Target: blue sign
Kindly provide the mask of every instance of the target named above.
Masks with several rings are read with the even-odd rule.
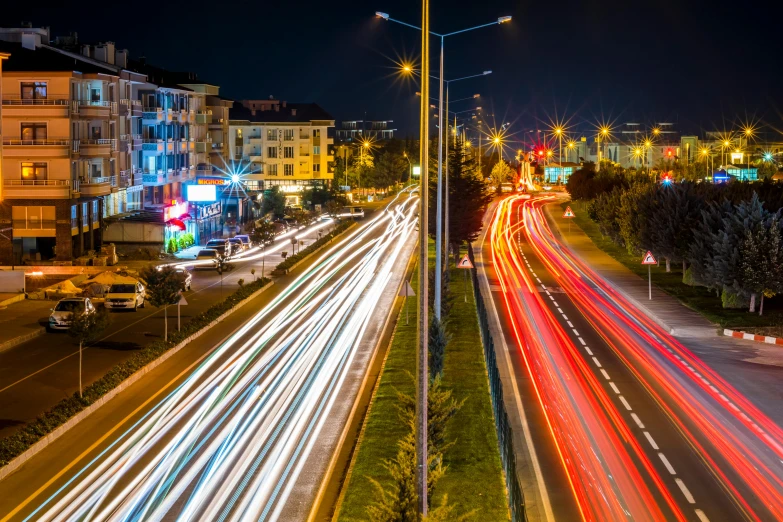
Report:
[[[721,171],[713,173],[713,183],[716,184],[724,184],[728,182],[731,178],[731,176],[725,172]]]

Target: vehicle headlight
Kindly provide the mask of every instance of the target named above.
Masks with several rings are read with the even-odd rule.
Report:
[[[55,323],[58,321],[53,317],[49,317],[49,323]]]

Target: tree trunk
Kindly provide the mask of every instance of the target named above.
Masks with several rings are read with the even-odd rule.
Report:
[[[754,293],[752,293],[750,297],[750,301],[749,312],[753,313],[754,311],[755,313],[755,308],[756,294]]]
[[[167,341],[167,306],[164,306],[164,341]]]
[[[684,275],[687,269],[686,262],[685,260],[682,260],[682,269],[683,275]]]
[[[762,291],[760,299],[759,314],[761,316],[763,315],[764,299],[764,294]]]
[[[666,272],[669,273],[671,272],[671,263],[669,258],[668,257],[665,259],[666,263]]]

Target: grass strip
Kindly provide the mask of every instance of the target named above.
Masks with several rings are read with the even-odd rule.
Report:
[[[783,324],[783,311],[773,308],[775,304],[771,300],[765,301],[765,315],[752,314],[745,309],[727,309],[722,307],[721,299],[712,291],[702,286],[691,286],[684,283],[681,264],[672,264],[670,273],[665,272],[665,265],[662,261],[660,266],[652,266],[652,284],[661,290],[674,297],[686,306],[699,313],[711,321],[725,328],[779,325]],[[576,202],[566,202],[561,205],[563,209],[570,204],[575,212],[573,223],[585,233],[597,247],[643,279],[648,279],[647,266],[641,265],[641,257],[629,254],[627,250],[613,242],[610,238],[602,234],[598,225],[587,216],[587,205]]]
[[[268,283],[269,279],[262,278],[244,285],[221,301],[185,323],[180,331],[169,332],[169,341],[158,340],[151,343],[136,352],[127,360],[112,367],[106,374],[84,389],[82,399],[77,393],[61,401],[50,410],[38,417],[19,431],[0,440],[0,467],[4,466],[78,413],[97,401],[136,372],[159,357],[170,349],[205,327]]]

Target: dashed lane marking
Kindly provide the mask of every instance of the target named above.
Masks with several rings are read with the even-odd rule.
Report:
[[[675,481],[690,504],[695,504],[695,500],[685,484],[680,478],[676,478]]]
[[[602,369],[600,370],[602,374],[606,380],[610,380],[610,377],[608,373],[607,373],[605,369]]]
[[[649,432],[645,431],[643,432],[648,441],[653,448],[653,449],[658,450],[659,448],[657,444],[650,434]]]
[[[710,522],[708,517],[704,513],[701,509],[696,509],[695,512],[697,516],[701,522]]]
[[[629,411],[632,411],[632,408],[624,396],[620,395],[619,398],[623,404],[625,408]]]
[[[676,475],[676,472],[666,457],[663,453],[658,453],[658,455],[660,459],[671,475]]]
[[[610,386],[615,393],[619,395],[621,394],[620,390],[614,382],[609,382]]]
[[[631,413],[631,416],[637,425],[640,429],[645,429],[645,427],[643,423],[641,421],[637,414],[633,413]]]

